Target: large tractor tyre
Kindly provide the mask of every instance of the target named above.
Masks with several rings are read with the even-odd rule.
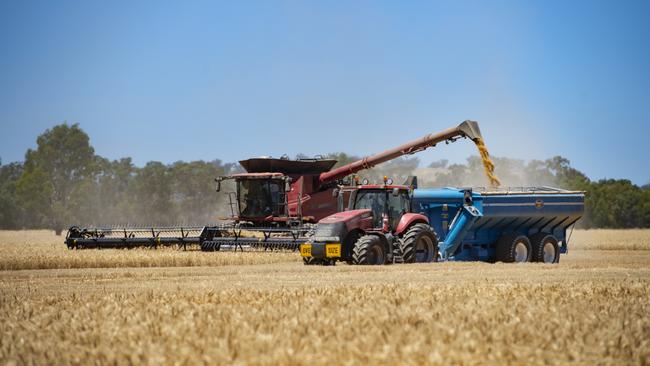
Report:
[[[408,229],[400,242],[401,255],[405,263],[426,263],[438,260],[438,240],[435,231],[428,224],[422,223],[416,223]]]
[[[529,239],[524,235],[507,235],[500,238],[496,245],[496,261],[511,263],[519,263],[530,262],[532,258],[532,247]]]
[[[558,263],[560,258],[560,250],[557,238],[550,234],[540,233],[531,236],[532,250],[532,259],[534,262],[551,263]]]
[[[360,231],[354,231],[347,234],[342,244],[342,256],[340,260],[344,261],[349,265],[354,265],[353,257],[354,249],[354,245],[364,233]]]
[[[359,238],[354,245],[352,255],[353,263],[359,265],[383,265],[386,261],[386,256],[385,249],[378,237],[373,235],[366,235]]]

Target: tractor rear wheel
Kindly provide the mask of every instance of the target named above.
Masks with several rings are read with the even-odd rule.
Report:
[[[423,223],[416,223],[409,228],[400,242],[401,255],[405,263],[426,263],[438,260],[438,240],[435,232],[430,225]]]
[[[532,250],[533,248],[532,259],[534,262],[551,263],[558,263],[560,258],[560,250],[557,239],[551,234],[539,233],[531,236]]]
[[[372,235],[365,235],[358,239],[354,245],[352,252],[353,263],[360,265],[381,265],[385,264],[386,258],[386,253],[379,237]]]
[[[496,261],[499,261],[509,263],[522,263],[531,261],[532,255],[532,247],[529,239],[524,235],[507,235],[500,238],[496,245]]]

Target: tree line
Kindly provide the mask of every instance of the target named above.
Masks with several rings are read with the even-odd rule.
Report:
[[[136,167],[130,157],[112,161],[95,154],[87,134],[77,125],[62,124],[46,131],[37,138],[37,149],[27,151],[24,163],[13,163],[0,166],[0,229],[49,228],[60,231],[72,224],[89,225],[123,224],[144,225],[204,224],[214,220],[223,204],[223,197],[215,192],[213,181],[216,176],[229,173],[237,167],[233,164],[225,164],[218,160],[209,161],[177,162],[170,164],[150,162],[143,167]]]
[[[90,225],[109,225],[114,224],[151,225],[206,224],[226,216],[230,211],[226,194],[217,194],[213,181],[216,176],[242,171],[238,163],[224,163],[220,160],[183,162],[169,164],[153,161],[142,167],[135,166],[130,158],[109,160],[95,154],[88,136],[77,124],[69,125],[64,123],[47,130],[36,139],[37,147],[26,152],[24,163],[16,162],[4,165],[0,162],[0,229],[22,229],[49,228],[59,232],[71,224]],[[551,186],[586,191],[586,213],[580,225],[586,228],[617,228],[650,227],[650,185],[640,187],[625,179],[612,179],[592,181],[584,174],[571,166],[568,159],[558,156],[543,161],[535,160],[527,162],[518,159],[494,158],[497,173],[506,186]],[[486,186],[481,159],[473,155],[463,164],[449,164],[445,159],[421,168],[418,157],[401,157],[360,174],[375,182],[386,174],[398,183],[413,175],[418,175],[420,187],[463,186]],[[360,158],[339,152],[325,155],[338,160],[338,166]]]

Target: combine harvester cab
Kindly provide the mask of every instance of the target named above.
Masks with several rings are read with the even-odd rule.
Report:
[[[477,261],[530,262],[558,263],[561,253],[567,253],[569,237],[566,232],[582,217],[584,210],[584,192],[565,190],[547,187],[526,188],[499,190],[482,190],[476,191],[454,188],[415,190],[413,202],[415,212],[419,212],[428,217],[430,224],[438,235],[441,260]]]

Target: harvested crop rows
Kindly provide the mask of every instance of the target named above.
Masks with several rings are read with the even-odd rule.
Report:
[[[0,231],[0,270],[37,269],[94,268],[141,267],[173,267],[196,266],[213,266],[275,263],[300,260],[295,253],[280,252],[266,253],[219,253],[219,255],[211,255],[201,252],[196,248],[186,251],[180,250],[175,247],[170,247],[154,249],[142,248],[127,250],[68,250],[63,243],[63,237],[57,237],[51,231]]]
[[[255,264],[266,264],[288,262],[300,262],[299,256],[295,253],[286,252],[260,253],[231,253],[227,252],[215,254],[203,253],[194,248],[193,250],[183,251],[172,247],[155,249],[140,248],[129,250],[68,250],[63,243],[63,238],[56,236],[50,231],[42,230],[38,231],[0,231],[0,270],[41,269],[98,268],[146,267],[170,267],[213,266]],[[633,250],[650,251],[650,230],[576,230],[571,237],[571,250]]]
[[[9,239],[14,233],[0,233],[0,292],[1,362],[81,364],[92,358],[96,363],[276,363],[309,364],[339,363],[530,364],[554,363],[577,364],[646,364],[650,362],[650,231],[596,231],[575,231],[574,248],[558,265],[527,264],[447,263],[361,267],[338,265],[334,267],[303,266],[295,253],[252,253],[250,257],[235,259],[242,254],[139,250],[67,251],[61,242],[33,245],[51,234],[35,231],[29,240]],[[188,255],[192,260],[184,264],[178,259]]]

